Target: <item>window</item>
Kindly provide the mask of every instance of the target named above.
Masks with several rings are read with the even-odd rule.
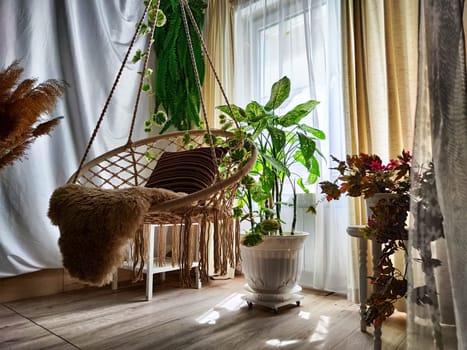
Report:
[[[235,102],[243,106],[252,100],[256,100],[263,104],[267,102],[272,84],[285,75],[290,78],[292,91],[289,98],[277,113],[284,113],[293,107],[310,99],[320,100],[319,112],[310,114],[303,121],[309,125],[323,129],[318,123],[317,115],[321,114],[326,115],[326,104],[322,109],[323,101],[327,101],[327,82],[325,59],[326,42],[328,34],[326,29],[327,25],[324,16],[327,10],[326,1],[318,0],[301,1],[293,0],[282,1],[274,0],[262,0],[258,1],[241,1],[236,5],[235,20],[235,95]],[[293,171],[298,173],[306,171],[298,166]],[[324,94],[316,94],[320,90]]]

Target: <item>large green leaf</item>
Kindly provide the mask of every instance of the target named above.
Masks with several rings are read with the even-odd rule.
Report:
[[[305,162],[305,165],[308,169],[311,165],[311,159],[313,158],[315,150],[316,150],[316,145],[315,141],[311,138],[300,132],[299,131],[298,136],[300,144],[300,150],[304,158]]]
[[[319,163],[315,157],[312,157],[311,160],[311,165],[308,169],[309,173],[307,181],[309,184],[313,184],[314,183],[319,179],[320,175],[320,170]]]
[[[286,134],[283,130],[273,127],[267,127],[267,129],[270,135],[273,146],[273,148],[276,152],[280,152],[284,148],[286,141]]]
[[[285,127],[287,127],[298,124],[299,122],[313,110],[314,110],[316,106],[319,102],[312,100],[306,102],[298,105],[279,119],[279,124]]]
[[[297,127],[307,133],[311,134],[312,135],[318,139],[323,140],[327,137],[326,136],[325,133],[321,130],[314,128],[304,124],[301,124]]]
[[[266,116],[266,112],[264,108],[258,102],[254,101],[252,101],[247,105],[245,110],[246,112],[247,117],[247,121],[250,123],[255,123],[261,119],[262,118]]]
[[[247,117],[244,109],[234,104],[230,104],[231,110],[228,105],[223,105],[215,107],[222,112],[232,117],[238,121],[240,122],[246,120]]]
[[[271,95],[269,100],[264,107],[266,111],[269,111],[277,109],[289,96],[290,92],[290,79],[285,76],[278,81],[274,83],[271,89]]]
[[[268,193],[273,189],[274,183],[274,177],[275,179],[274,172],[269,168],[264,168],[264,170],[259,180],[260,185],[263,191]]]
[[[303,166],[307,168],[307,163],[301,151],[299,150],[293,154],[293,156],[294,160],[299,163],[303,165]]]

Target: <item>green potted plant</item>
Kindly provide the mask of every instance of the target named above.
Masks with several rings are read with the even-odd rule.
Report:
[[[239,221],[248,221],[249,229],[241,241],[242,268],[249,287],[253,292],[268,295],[264,300],[284,299],[284,295],[297,291],[298,287],[296,283],[301,271],[301,256],[305,239],[308,234],[295,232],[297,205],[297,191],[299,187],[305,192],[309,192],[306,185],[315,183],[320,175],[319,163],[316,157],[320,154],[316,143],[325,138],[325,133],[302,122],[303,118],[311,113],[319,103],[313,99],[296,106],[287,112],[280,115],[279,109],[290,95],[290,79],[285,76],[273,84],[270,97],[265,106],[253,100],[244,109],[235,105],[218,107],[225,115],[220,118],[225,128],[230,128],[231,122],[227,116],[236,121],[242,135],[252,140],[258,152],[257,162],[248,175],[244,178],[238,191],[238,205],[235,212]],[[283,209],[288,206],[293,208],[293,216],[290,232],[283,232]],[[286,202],[282,196],[287,185],[292,193],[292,201]],[[295,171],[295,167],[302,167],[306,173],[306,178],[302,177]]]
[[[407,289],[407,281],[405,273],[398,270],[393,264],[391,256],[399,250],[406,252],[405,242],[408,238],[408,231],[406,225],[410,199],[409,194],[410,187],[411,153],[403,150],[401,155],[384,165],[379,155],[370,155],[362,153],[357,155],[347,155],[345,162],[333,157],[332,158],[338,165],[334,168],[339,174],[335,181],[324,181],[319,183],[322,191],[328,201],[337,200],[344,194],[351,197],[364,197],[367,202],[368,223],[361,230],[364,237],[374,239],[384,246],[376,268],[378,274],[370,277],[374,289],[367,301],[367,307],[364,313],[365,319],[368,325],[373,324],[376,329],[380,329],[384,320],[394,312],[394,303],[406,295]]]

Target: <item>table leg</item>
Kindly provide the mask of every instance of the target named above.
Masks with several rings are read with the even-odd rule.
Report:
[[[381,244],[379,244],[374,238],[372,241],[372,253],[373,273],[373,277],[378,277],[378,273],[379,273],[376,267],[377,266],[382,253],[381,248]],[[380,350],[382,345],[381,339],[382,333],[382,331],[381,326],[379,329],[375,328],[374,335],[374,350]],[[375,284],[374,289],[375,290],[376,289],[376,285]]]
[[[360,309],[361,321],[360,319],[361,331],[366,333],[366,323],[365,319],[364,314],[366,310],[367,292],[367,239],[363,238],[359,238],[359,289]]]

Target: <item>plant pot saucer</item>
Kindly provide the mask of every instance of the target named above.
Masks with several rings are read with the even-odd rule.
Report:
[[[252,290],[246,283],[244,288],[249,292],[241,298],[246,301],[250,310],[253,306],[253,304],[261,305],[272,309],[274,313],[278,313],[278,308],[287,305],[291,304],[295,304],[300,307],[300,301],[304,298],[302,294],[298,294],[302,289],[299,285],[295,286],[289,293],[277,294],[257,293]]]

